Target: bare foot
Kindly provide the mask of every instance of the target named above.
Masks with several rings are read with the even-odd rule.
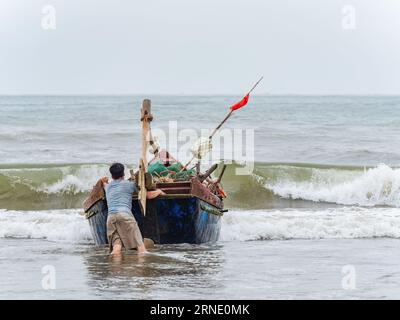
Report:
[[[113,247],[113,249],[111,253],[111,255],[121,255],[122,253],[122,245],[120,244],[115,244]]]

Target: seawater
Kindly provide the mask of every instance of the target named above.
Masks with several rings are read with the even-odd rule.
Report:
[[[236,112],[225,128],[254,130],[254,169],[249,175],[239,176],[235,171],[241,164],[229,163],[223,182],[228,195],[226,206],[230,211],[223,216],[220,240],[215,244],[196,246],[184,245],[156,247],[151,255],[142,259],[130,254],[119,261],[111,260],[106,248],[94,248],[87,222],[82,215],[81,203],[98,178],[107,174],[108,164],[119,160],[131,168],[136,168],[139,152],[139,113],[142,97],[138,96],[1,96],[0,105],[0,264],[3,271],[0,277],[0,298],[216,298],[397,298],[400,233],[400,144],[400,97],[378,96],[253,96],[246,107]],[[229,106],[241,97],[223,96],[153,96],[152,100],[155,119],[152,127],[167,129],[169,121],[177,121],[179,129],[194,128],[212,129],[225,115]],[[47,265],[55,266],[58,282],[55,290],[44,290],[41,284],[43,277],[42,268]],[[349,265],[357,271],[357,288],[350,290],[343,287],[344,267]]]

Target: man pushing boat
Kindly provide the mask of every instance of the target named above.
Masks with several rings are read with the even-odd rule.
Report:
[[[123,247],[127,250],[137,248],[139,254],[145,253],[146,249],[141,231],[146,235],[152,243],[199,243],[212,242],[218,240],[221,224],[221,218],[225,212],[223,200],[226,196],[220,183],[225,169],[225,165],[216,181],[209,176],[217,169],[218,164],[213,165],[203,175],[200,171],[200,161],[212,150],[212,139],[215,134],[229,118],[233,115],[235,111],[247,105],[250,94],[262,79],[262,76],[241,100],[230,107],[228,113],[208,137],[201,137],[196,145],[191,149],[192,157],[185,165],[170,157],[169,152],[164,149],[164,157],[152,134],[150,124],[153,119],[150,99],[144,99],[141,107],[142,139],[141,157],[139,163],[139,169],[135,174],[135,182],[124,179],[124,165],[115,162],[109,169],[113,179],[110,184],[107,177],[100,179],[83,203],[84,213],[89,222],[91,232],[96,245],[102,245],[108,243],[112,254],[120,254]],[[151,145],[154,157],[150,162],[146,159]],[[153,199],[160,195],[164,195],[155,201],[150,202],[147,208],[147,199]],[[197,158],[197,164],[189,169],[189,165]],[[136,218],[140,220],[140,231]],[[166,191],[157,190],[156,187]]]
[[[104,187],[108,207],[107,230],[107,236],[111,254],[114,255],[120,255],[123,247],[127,250],[133,249],[137,249],[139,255],[147,253],[144,243],[143,238],[135,218],[132,212],[132,196],[137,190],[135,183],[129,180],[125,180],[125,169],[123,164],[119,163],[115,163],[110,166],[109,170],[113,180],[108,184],[108,176],[101,179]],[[147,199],[152,199],[164,193],[159,189],[147,193]]]

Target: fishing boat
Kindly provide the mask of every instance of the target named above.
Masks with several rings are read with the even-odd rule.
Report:
[[[261,77],[253,86],[243,99],[231,106],[229,112],[209,136],[201,138],[191,150],[193,157],[184,165],[171,156],[168,151],[160,149],[152,135],[150,125],[153,119],[151,111],[151,101],[147,99],[143,100],[140,119],[142,124],[141,155],[139,163],[139,170],[131,173],[131,179],[135,181],[139,191],[132,197],[132,211],[137,221],[143,237],[151,239],[155,244],[175,244],[184,243],[197,244],[217,241],[220,233],[221,223],[221,218],[226,211],[224,207],[224,200],[226,194],[222,187],[221,182],[226,166],[222,165],[219,175],[215,180],[210,177],[219,166],[215,164],[202,174],[200,170],[200,161],[212,149],[212,138],[225,122],[231,117],[234,112],[247,104],[250,94],[264,77]],[[88,220],[93,238],[97,245],[107,244],[106,226],[107,218],[107,204],[102,182],[99,180],[83,204],[85,215]],[[147,199],[147,192],[160,188],[165,193],[154,199]],[[150,146],[155,157],[150,161],[146,161]],[[191,163],[197,159],[195,166],[190,167]]]
[[[225,196],[220,183],[226,166],[224,165],[217,180],[210,179],[212,173],[217,169],[218,165],[214,165],[204,173],[199,172],[199,161],[194,168],[188,169],[188,163],[185,167],[169,154],[166,150],[158,150],[158,146],[153,150],[154,158],[147,163],[146,158],[149,146],[154,146],[154,141],[151,134],[150,123],[153,119],[150,100],[147,99],[143,101],[141,112],[142,130],[142,156],[139,169],[136,173],[131,172],[131,178],[136,182],[139,192],[133,195],[132,202],[132,210],[144,238],[149,238],[157,244],[171,244],[186,243],[195,244],[218,241],[221,225],[221,218],[225,212],[223,200]],[[93,188],[89,196],[83,203],[85,215],[89,223],[92,235],[96,245],[107,245],[106,225],[107,217],[107,202],[102,184],[100,180]],[[165,193],[152,200],[146,199],[147,191],[160,189]]]

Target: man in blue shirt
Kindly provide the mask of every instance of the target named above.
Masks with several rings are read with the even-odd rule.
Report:
[[[119,163],[113,163],[110,168],[110,172],[113,180],[109,183],[107,177],[102,178],[105,191],[108,208],[107,231],[107,235],[110,247],[111,254],[116,255],[120,255],[123,247],[127,250],[137,248],[139,254],[144,254],[146,251],[141,233],[135,218],[132,213],[132,194],[137,191],[135,183],[124,179],[125,175],[125,169],[123,164]],[[161,190],[156,190],[148,194],[148,198],[154,198],[163,193]]]

